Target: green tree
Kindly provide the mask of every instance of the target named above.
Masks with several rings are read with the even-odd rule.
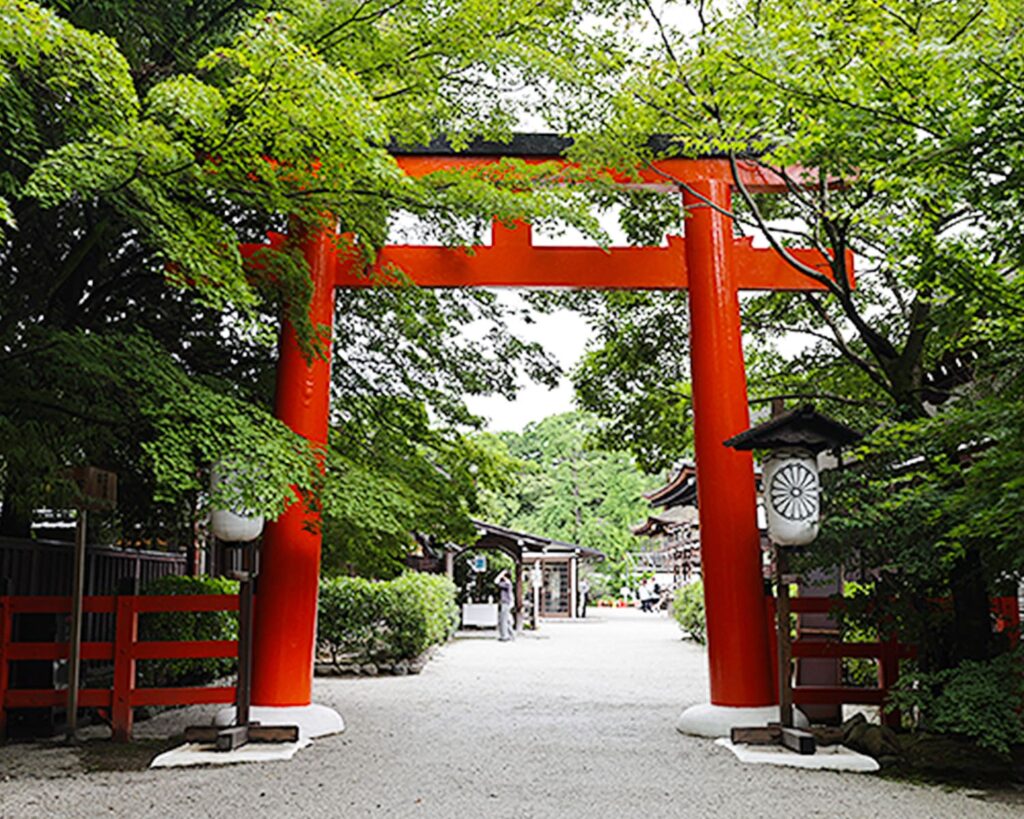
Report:
[[[629,528],[646,517],[649,507],[642,494],[658,482],[640,471],[630,454],[593,447],[593,436],[599,425],[593,416],[578,411],[552,416],[528,425],[522,433],[502,433],[501,437],[511,455],[522,463],[518,479],[509,489],[489,493],[483,508],[489,519],[498,524],[600,550],[607,556],[607,564],[598,564],[602,572],[613,572],[623,564],[628,553],[638,548],[638,541]]]
[[[758,194],[739,185],[732,213],[737,233],[764,237],[777,252],[824,289],[816,293],[773,294],[744,301],[754,400],[780,395],[817,398],[831,411],[858,423],[883,415],[913,418],[927,414],[924,374],[946,354],[967,345],[978,321],[997,315],[1021,315],[1020,284],[1012,274],[1020,254],[1017,232],[1004,231],[1017,217],[1009,181],[1018,172],[1019,130],[1007,124],[1019,109],[1013,73],[1020,64],[1019,3],[940,3],[803,0],[795,3],[753,2],[728,7],[701,3],[696,32],[672,29],[650,4],[645,8],[659,40],[638,59],[619,93],[602,101],[609,116],[595,132],[582,134],[576,149],[581,160],[627,165],[667,155],[719,155],[733,163],[752,162],[787,190],[779,194]],[[614,338],[579,373],[581,387],[600,379],[602,357],[629,364]],[[819,249],[830,261],[830,278],[799,264],[787,251],[792,245]],[[777,354],[778,338],[791,332],[800,335],[812,345],[796,358]],[[685,314],[665,311],[660,332],[686,332]],[[650,210],[647,230],[678,220],[671,208]],[[657,152],[650,147],[655,134],[672,134]],[[847,263],[846,250],[854,251],[857,277]]]
[[[372,257],[399,212],[417,215],[432,234],[452,243],[475,240],[492,216],[575,223],[593,230],[577,193],[549,186],[551,169],[512,162],[494,172],[413,179],[403,175],[386,148],[390,143],[416,144],[445,133],[456,145],[476,136],[503,138],[518,109],[586,76],[610,50],[598,35],[582,35],[585,14],[601,10],[600,2],[338,2],[54,2],[47,7],[23,0],[3,0],[0,11],[0,216],[7,230],[0,252],[0,478],[4,503],[0,531],[25,533],[31,508],[51,502],[61,466],[87,460],[119,471],[123,491],[122,534],[189,539],[208,499],[204,488],[211,459],[228,457],[248,479],[235,486],[244,504],[273,516],[298,488],[317,488],[318,477],[301,442],[270,417],[274,332],[282,310],[294,320],[307,344],[314,337],[304,313],[310,284],[296,243],[255,271],[245,269],[236,246],[292,224],[295,234],[334,219]],[[475,450],[462,441],[455,426],[472,420],[460,402],[462,394],[512,391],[518,362],[551,379],[554,367],[538,348],[510,336],[492,294],[477,292],[435,293],[400,288],[342,295],[339,302],[334,391],[338,427],[327,484],[354,486],[357,476],[440,492],[440,497],[396,504],[386,531],[407,523],[464,525],[474,485],[464,477]],[[375,531],[373,503],[392,502],[401,493],[385,492],[364,505],[329,489],[324,513],[342,536]],[[378,457],[377,441],[396,441],[401,429],[409,439],[403,456]],[[480,319],[493,327],[478,343],[460,337],[460,327]],[[448,484],[422,477],[462,457]]]
[[[777,293],[745,300],[752,401],[814,399],[824,409],[865,430],[886,422],[924,419],[943,398],[924,377],[950,354],[977,346],[980,334],[996,326],[1011,340],[1021,317],[1020,246],[1014,234],[1016,193],[1007,182],[1019,176],[1019,88],[1021,5],[1013,0],[989,4],[800,0],[698,6],[696,31],[673,30],[653,5],[644,4],[659,41],[634,65],[628,79],[602,105],[610,117],[576,144],[580,159],[600,163],[643,163],[659,156],[718,155],[730,163],[737,192],[731,215],[737,233],[760,238],[822,290],[812,293]],[[989,643],[983,546],[968,539],[944,566],[962,642],[982,646]],[[784,189],[779,195],[760,194],[744,187],[736,170],[740,162],[752,162]],[[577,375],[579,385],[600,384],[600,359],[630,360],[615,337]],[[817,248],[829,262],[829,277],[800,264],[788,251],[793,245]],[[811,344],[796,356],[779,353],[779,338],[797,333]],[[663,321],[685,330],[683,317],[665,313]],[[946,458],[954,463],[957,444],[949,436]],[[635,390],[648,372],[634,364]],[[672,134],[653,151],[651,135]],[[846,251],[856,257],[856,281]],[[647,390],[667,385],[646,381]],[[584,389],[585,406],[595,399]]]

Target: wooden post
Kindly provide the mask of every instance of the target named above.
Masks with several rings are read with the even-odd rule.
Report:
[[[882,690],[885,699],[887,699],[890,689],[897,683],[899,671],[899,646],[895,636],[889,636],[882,644],[878,662],[878,667],[879,686]],[[899,728],[902,717],[898,711],[885,712],[884,705],[881,711],[882,722],[892,728]]]
[[[235,725],[248,727],[250,721],[251,681],[253,642],[252,638],[253,624],[253,596],[256,571],[255,550],[255,543],[247,543],[242,546],[242,579],[239,592],[239,635]]]
[[[311,704],[321,549],[320,512],[298,499],[277,519],[267,524],[261,548],[259,603],[254,612],[252,704],[264,706],[305,706]],[[310,270],[313,286],[308,317],[316,329],[318,353],[308,358],[294,326],[285,320],[281,331],[275,397],[275,416],[308,441],[323,465],[328,441],[330,396],[331,331],[334,315],[334,229],[326,228],[306,238],[302,247]]]
[[[120,596],[116,602],[116,621],[112,702],[112,716],[113,740],[120,742],[131,741],[133,722],[132,696],[135,689],[135,678],[136,662],[134,656],[134,645],[137,639],[138,627],[138,616],[135,596]]]
[[[683,197],[687,213],[685,232],[685,256],[689,282],[691,372],[693,384],[694,444],[698,476],[697,486],[711,705],[733,707],[773,706],[771,658],[768,651],[770,624],[764,620],[762,561],[757,516],[752,454],[725,447],[722,442],[750,427],[738,295],[739,266],[733,263],[734,249],[730,186],[727,180],[693,180]]]
[[[81,671],[81,647],[87,526],[87,511],[81,506],[77,511],[76,532],[71,595],[71,615],[68,664],[68,688],[66,742],[74,742],[77,730],[78,707]]]
[[[778,687],[779,691],[780,719],[783,728],[794,728],[792,679],[791,681],[791,659],[790,614],[788,582],[785,576],[786,568],[786,560],[783,548],[776,546],[777,604]]]

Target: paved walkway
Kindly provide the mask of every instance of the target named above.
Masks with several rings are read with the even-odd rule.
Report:
[[[349,727],[344,735],[322,739],[287,763],[157,771],[86,771],[75,750],[20,746],[0,747],[0,817],[76,816],[189,817],[215,816],[476,818],[481,817],[643,817],[900,817],[1021,817],[1024,805],[984,800],[966,792],[911,785],[871,776],[745,766],[709,741],[680,736],[672,726],[682,706],[705,699],[705,659],[702,649],[682,641],[674,624],[663,616],[614,611],[577,623],[545,623],[540,634],[505,644],[480,636],[461,638],[447,648],[418,676],[319,680],[315,698],[341,710]],[[139,724],[140,734],[164,734],[209,715],[210,709],[192,708]]]

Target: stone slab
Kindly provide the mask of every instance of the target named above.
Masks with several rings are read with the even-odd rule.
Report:
[[[158,755],[150,764],[150,768],[169,768],[211,765],[225,765],[241,763],[255,763],[279,761],[288,761],[300,750],[313,743],[307,739],[292,743],[251,743],[231,751],[217,752],[212,744],[187,743]]]
[[[878,771],[880,766],[875,759],[842,746],[827,746],[819,747],[814,755],[801,755],[780,746],[752,746],[741,744],[734,744],[726,738],[716,739],[716,744],[728,749],[742,762],[750,764],[762,764],[810,769],[870,773]]]

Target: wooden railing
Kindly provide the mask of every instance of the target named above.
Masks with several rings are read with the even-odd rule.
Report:
[[[839,640],[812,639],[797,637],[791,645],[793,659],[810,658],[865,658],[877,661],[877,679],[875,687],[793,685],[793,702],[798,705],[872,705],[881,707],[887,702],[890,691],[899,678],[899,664],[901,660],[914,657],[917,649],[893,639],[865,642],[843,642]],[[1020,615],[1017,597],[1000,597],[992,600],[992,611],[1002,629],[1008,632],[1012,641],[1019,639]],[[834,610],[836,602],[828,597],[790,598],[789,604],[792,614],[828,614]],[[900,715],[896,710],[882,713],[882,720],[891,725],[899,725]],[[769,608],[774,609],[774,599],[769,597]],[[771,622],[774,622],[774,611],[770,611]]]
[[[82,661],[91,660],[113,662],[113,679],[111,688],[82,688],[79,697],[80,707],[99,709],[109,716],[115,741],[131,740],[134,708],[140,706],[170,706],[234,702],[235,687],[137,687],[136,665],[139,660],[228,658],[237,656],[237,641],[138,641],[138,616],[147,613],[238,611],[238,597],[234,595],[163,595],[145,596],[126,595],[122,596],[85,596],[83,609],[86,613],[115,615],[115,628],[113,641],[82,642]],[[21,614],[70,614],[71,597],[41,596],[0,596],[0,736],[4,736],[9,709],[64,706],[67,702],[67,689],[13,689],[9,687],[11,663],[22,661],[56,661],[68,658],[68,643],[44,642],[16,642],[13,638],[14,617]]]

